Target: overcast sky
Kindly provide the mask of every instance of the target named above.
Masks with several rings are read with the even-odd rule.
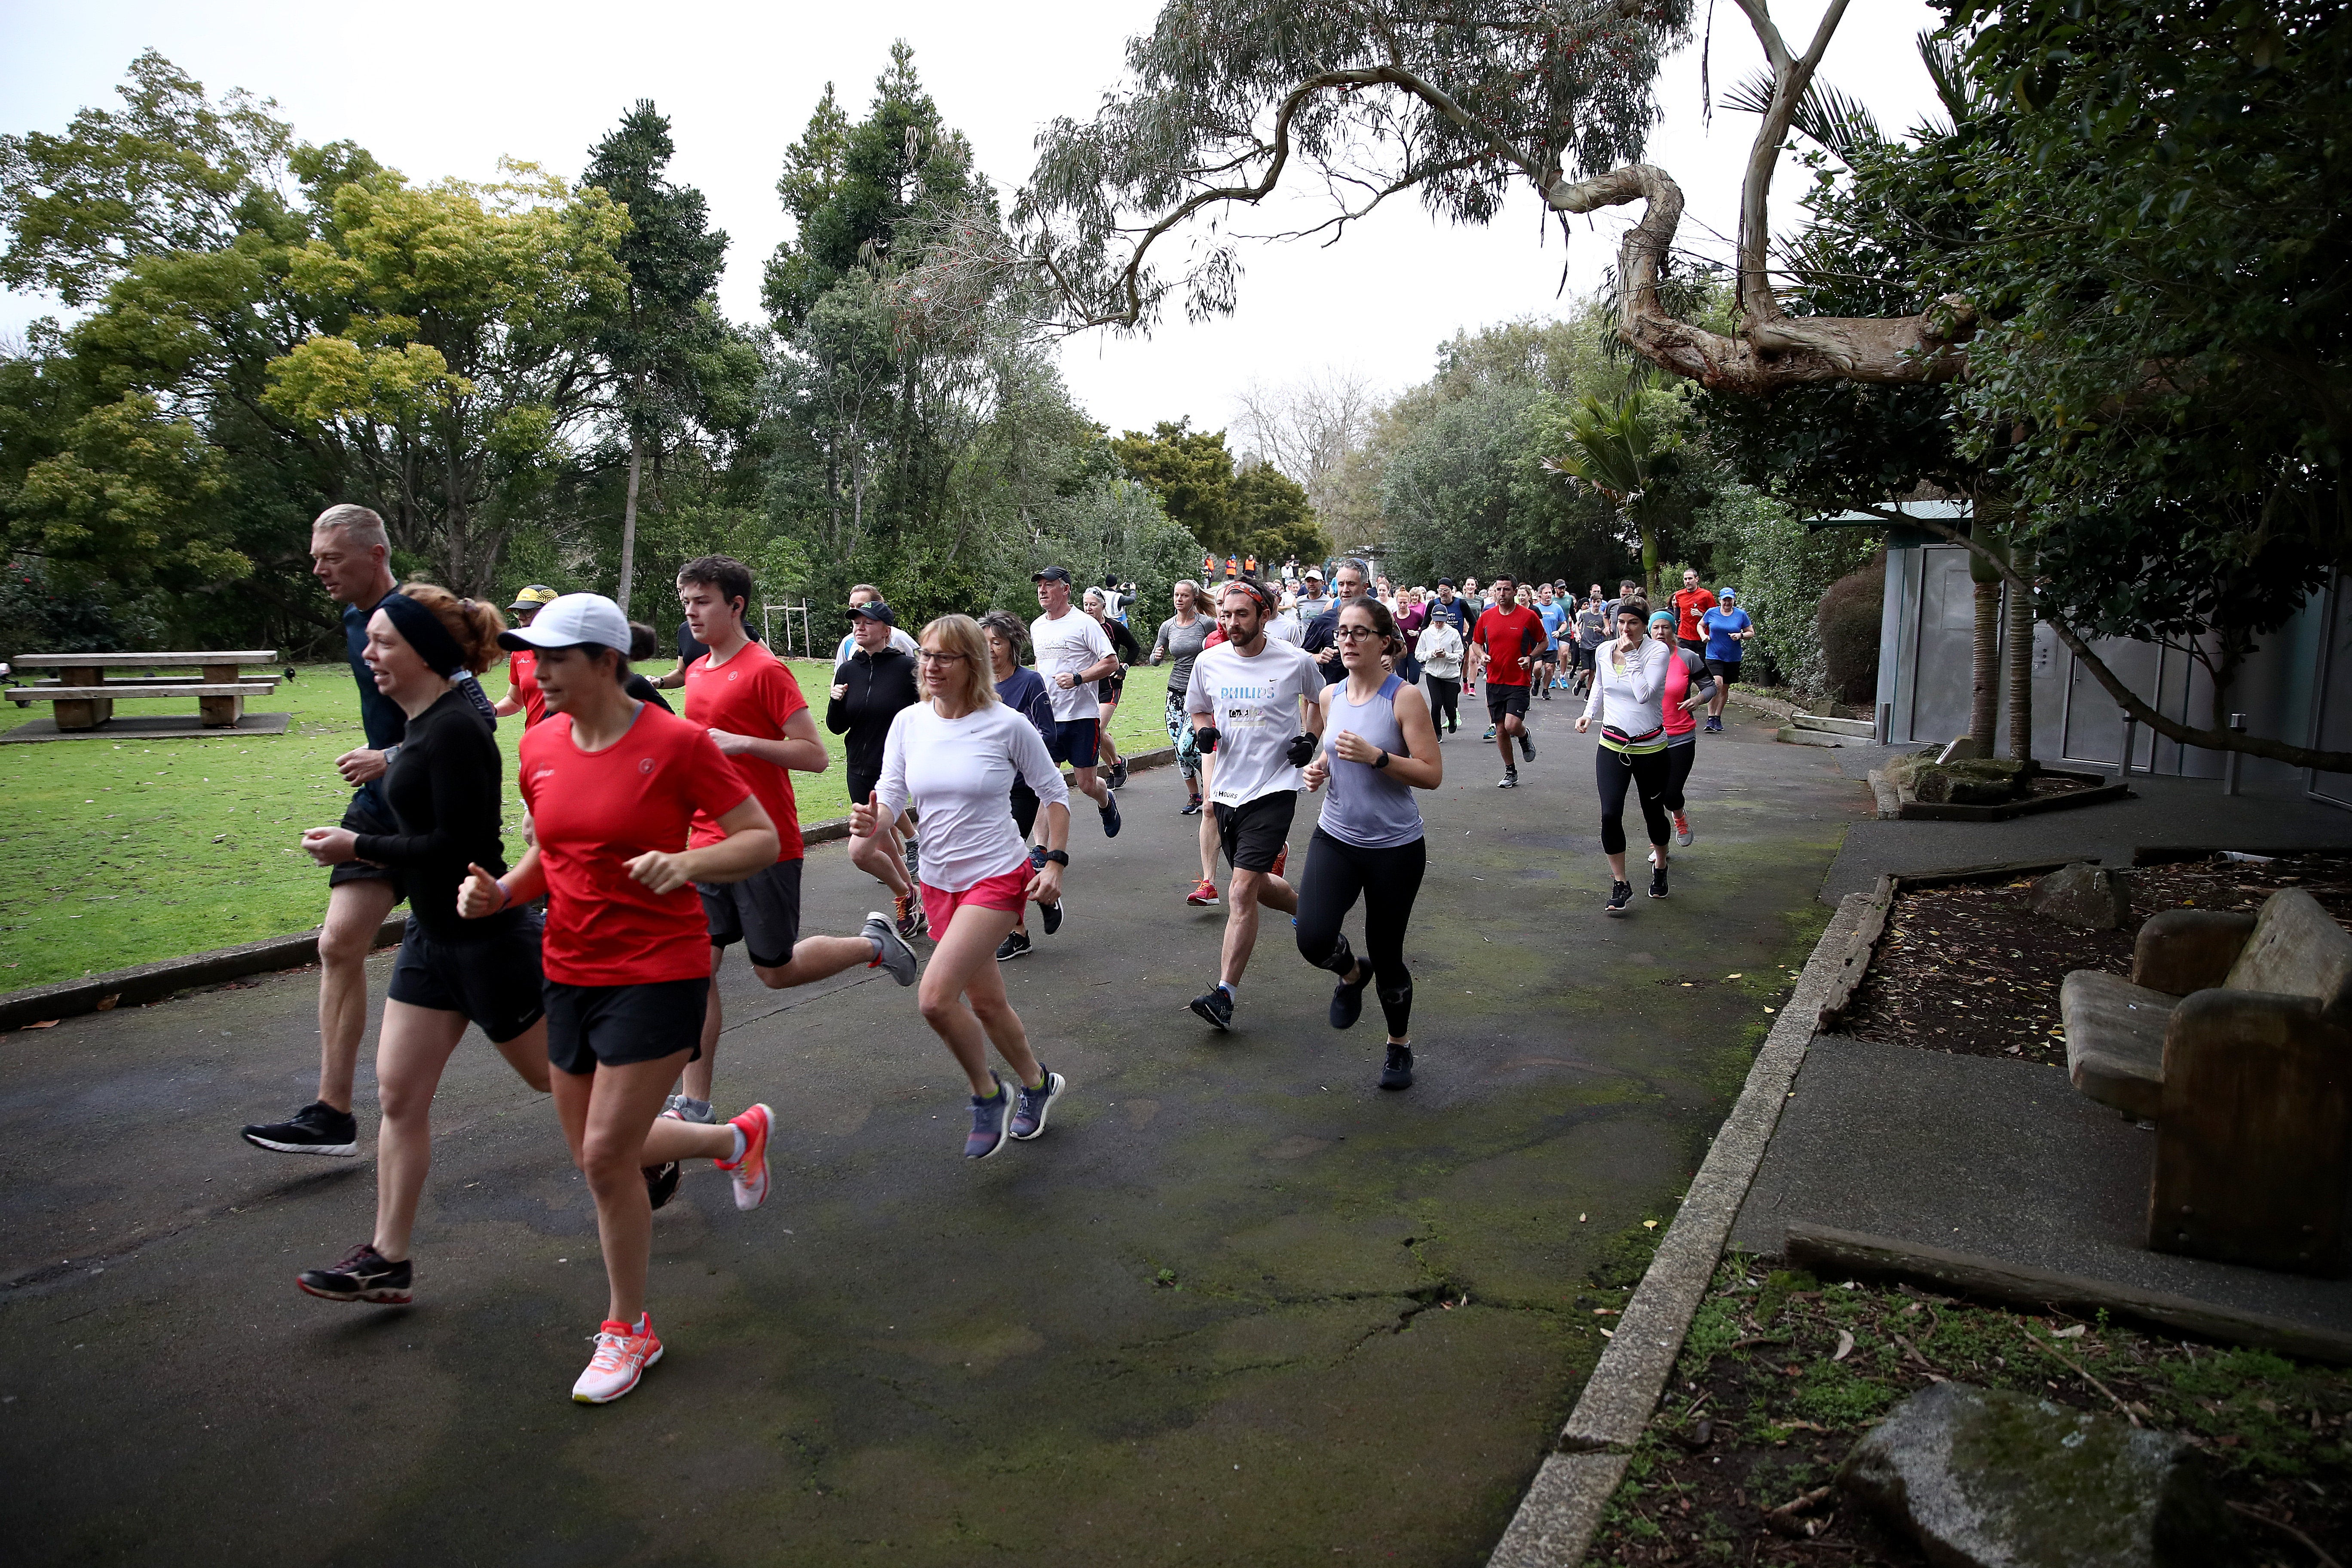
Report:
[[[1126,37],[1149,26],[1157,5],[1141,0],[1031,0],[1009,6],[909,1],[877,8],[676,0],[654,10],[583,0],[563,6],[415,0],[393,12],[273,0],[85,0],[75,5],[0,1],[0,129],[60,131],[78,107],[107,103],[139,50],[155,47],[215,93],[239,86],[273,100],[304,141],[353,140],[413,178],[492,178],[499,154],[537,162],[570,177],[629,102],[648,96],[672,119],[678,150],[672,177],[698,186],[733,242],[721,298],[731,316],[755,317],[761,261],[791,230],[772,191],[784,147],[798,137],[828,79],[854,117],[862,113],[895,37],[912,43],[917,69],[950,123],[969,135],[982,168],[1008,195],[1030,170],[1037,129],[1055,114],[1087,115],[1118,77]],[[1183,416],[1212,428],[1231,419],[1234,390],[1255,380],[1274,385],[1324,368],[1349,369],[1392,393],[1427,376],[1436,345],[1459,328],[1559,310],[1562,247],[1530,195],[1489,229],[1449,229],[1399,200],[1328,247],[1276,242],[1244,247],[1240,312],[1206,327],[1172,321],[1146,342],[1077,337],[1063,348],[1068,382],[1095,417],[1117,430]],[[1696,249],[1732,228],[1752,117],[1719,111],[1702,128],[1696,44],[1668,63],[1660,89],[1666,113],[1647,154],[1683,184],[1688,201],[1681,245]],[[1937,17],[1917,0],[1871,0],[1849,10],[1822,75],[1871,106],[1890,132],[1916,122],[1935,102],[1912,38]],[[1569,291],[1593,288],[1635,207],[1572,221]],[[1715,15],[1711,75],[1717,97],[1763,58],[1738,10],[1724,4]],[[1782,31],[1801,49],[1821,7],[1812,0],[1779,8]],[[0,332],[54,308],[37,298],[0,293]],[[1234,226],[1264,233],[1299,221],[1272,202]],[[1774,210],[1784,227],[1795,211],[1785,199]]]

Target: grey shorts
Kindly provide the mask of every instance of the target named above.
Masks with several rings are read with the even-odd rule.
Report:
[[[740,941],[754,965],[770,969],[789,964],[800,933],[802,859],[781,860],[746,880],[722,885],[695,884],[703,902],[711,944],[722,949]]]

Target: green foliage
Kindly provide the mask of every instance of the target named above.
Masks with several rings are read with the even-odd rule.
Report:
[[[1709,585],[1728,582],[1741,589],[1741,605],[1755,622],[1756,637],[1748,644],[1748,679],[1786,686],[1810,701],[1829,695],[1830,678],[1817,628],[1817,609],[1833,584],[1863,566],[1878,545],[1867,530],[1807,530],[1786,505],[1748,486],[1730,482],[1699,510],[1696,528],[1712,542],[1714,572]]]
[[[1332,549],[1331,540],[1315,518],[1303,487],[1268,464],[1255,463],[1237,470],[1223,432],[1192,431],[1188,419],[1159,422],[1150,435],[1130,431],[1108,444],[1126,474],[1158,496],[1170,519],[1186,530],[1198,547],[1218,555],[1256,555],[1261,562],[1283,560],[1294,554],[1304,560],[1320,560]]]

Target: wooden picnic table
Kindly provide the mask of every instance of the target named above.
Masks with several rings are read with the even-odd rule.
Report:
[[[56,668],[58,678],[10,688],[5,696],[22,707],[35,701],[51,701],[58,731],[89,731],[109,722],[117,699],[178,697],[197,697],[202,723],[208,728],[234,728],[243,716],[245,697],[270,694],[278,683],[278,676],[241,679],[240,666],[278,662],[275,649],[179,652],[26,654],[13,658],[16,668]],[[109,677],[110,669],[194,668],[198,677]]]

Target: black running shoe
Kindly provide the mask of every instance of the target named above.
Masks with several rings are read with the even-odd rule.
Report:
[[[281,1123],[247,1125],[241,1130],[241,1137],[257,1147],[278,1152],[342,1157],[353,1157],[357,1147],[357,1122],[352,1112],[339,1110],[322,1101],[314,1101]]]
[[[1530,734],[1523,731],[1517,740],[1522,752],[1523,760],[1532,762],[1537,755]]]
[[[1378,1080],[1379,1088],[1387,1090],[1403,1089],[1412,1086],[1413,1057],[1410,1047],[1391,1042],[1387,1047],[1385,1064]]]
[[[1187,803],[1179,814],[1187,816],[1200,816],[1203,808],[1203,803],[1201,797],[1195,795],[1189,798]]]
[[[1098,809],[1106,838],[1115,838],[1119,833],[1122,824],[1121,815],[1118,805],[1115,789],[1106,788],[1106,804]]]
[[[1513,789],[1519,786],[1515,768],[1507,769],[1504,778],[1498,782],[1497,788]]]
[[[1229,1030],[1234,1010],[1234,997],[1221,984],[1192,1000],[1189,1005],[1194,1014],[1222,1031]]]
[[[1613,881],[1610,897],[1604,910],[1605,914],[1621,917],[1627,913],[1633,889],[1629,881]]]
[[[1662,864],[1654,867],[1648,889],[1650,898],[1662,900],[1668,897],[1668,878],[1666,867]]]
[[[1007,962],[1027,954],[1032,951],[1031,939],[1026,931],[1017,929],[1008,932],[995,952],[995,958],[999,963]]]
[[[647,1185],[650,1206],[656,1211],[666,1205],[677,1191],[681,1175],[680,1163],[673,1161],[660,1165],[643,1167],[643,1173]]]
[[[1114,790],[1126,788],[1129,781],[1129,763],[1123,759],[1113,765],[1108,781],[1108,787]]]
[[[1332,1027],[1342,1030],[1351,1027],[1361,1015],[1364,991],[1371,977],[1368,967],[1361,981],[1352,984],[1343,979],[1336,984],[1328,1010],[1328,1019]]]
[[[390,1262],[382,1258],[370,1243],[356,1247],[332,1268],[308,1269],[298,1276],[298,1288],[306,1293],[326,1300],[348,1302],[364,1301],[380,1304],[408,1304],[412,1300],[413,1273],[411,1261]]]
[[[1054,903],[1039,905],[1045,934],[1050,936],[1057,933],[1063,923],[1065,913],[1064,900],[1057,900]]]

